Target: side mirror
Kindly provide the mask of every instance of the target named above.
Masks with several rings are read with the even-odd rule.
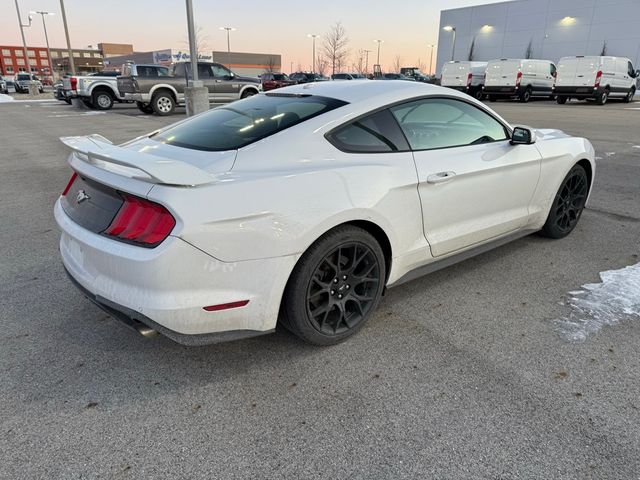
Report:
[[[513,130],[511,140],[511,145],[528,145],[532,144],[536,142],[536,134],[531,128],[522,126],[516,126]]]
[[[635,73],[635,78],[640,77],[640,69],[638,70],[636,70]]]

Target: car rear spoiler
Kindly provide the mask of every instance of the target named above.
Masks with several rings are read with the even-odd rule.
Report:
[[[109,140],[98,134],[83,136],[61,137],[60,141],[74,151],[77,158],[99,168],[104,168],[101,163],[113,164],[138,170],[147,175],[135,177],[151,183],[168,185],[187,186],[197,186],[211,183],[216,180],[213,175],[193,165],[182,161],[172,160],[146,153],[141,153],[114,145]]]

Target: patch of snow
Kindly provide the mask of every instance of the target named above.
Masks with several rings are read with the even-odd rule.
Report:
[[[569,341],[576,342],[585,341],[588,335],[596,333],[605,326],[615,324],[624,319],[640,319],[640,263],[617,270],[606,271],[600,273],[601,283],[596,283],[583,285],[579,291],[569,292],[567,302],[572,309],[568,317],[554,321],[556,327],[561,336]]]
[[[0,94],[0,103],[10,102],[14,101],[14,98],[8,95],[4,94]]]
[[[605,155],[608,157],[615,155],[616,155],[616,152],[605,152]]]

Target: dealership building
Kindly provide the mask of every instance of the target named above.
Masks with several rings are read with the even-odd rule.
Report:
[[[532,58],[556,61],[563,56],[588,55],[610,55],[630,58],[637,69],[640,62],[640,0],[515,0],[498,3],[446,10],[441,11],[437,58],[438,76],[444,63],[452,59],[484,61],[500,58]]]

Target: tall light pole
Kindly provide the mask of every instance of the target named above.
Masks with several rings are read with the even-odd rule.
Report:
[[[366,49],[364,50],[365,56],[365,73],[368,74],[368,61],[369,53],[372,51],[370,50],[366,50]]]
[[[60,5],[64,28],[68,52],[70,70],[72,75],[75,75],[76,71],[72,48],[71,47],[69,34],[66,16],[66,13],[64,5],[64,0],[60,0]]]
[[[315,34],[307,34],[307,38],[312,38],[312,45],[313,43],[312,52],[312,73],[315,73],[316,67],[315,63],[316,61],[316,39],[321,35]]]
[[[209,104],[208,90],[198,78],[198,57],[192,0],[186,0],[186,7],[188,34],[192,79],[185,89],[185,100],[187,116],[193,116],[208,110]]]
[[[456,36],[456,27],[454,26],[446,26],[442,29],[446,31],[452,32],[453,36],[452,53],[451,57],[451,61],[454,61],[455,56]]]
[[[380,65],[380,52],[381,44],[385,42],[384,41],[380,39],[377,39],[373,41],[376,43],[377,43],[377,60],[376,64],[379,65]]]
[[[432,75],[433,71],[432,71],[433,53],[435,45],[433,44],[429,44],[428,47],[430,47],[430,58],[429,71],[429,75]]]
[[[28,73],[31,74],[31,69],[28,54],[26,42],[24,32],[24,28],[30,27],[32,23],[32,17],[30,14],[28,18],[29,22],[27,25],[23,25],[18,3],[19,1],[15,0],[15,4],[21,33],[23,45],[23,51]],[[19,66],[18,71],[19,73]]]
[[[220,30],[222,30],[226,31],[227,36],[228,56],[228,64],[227,66],[230,71],[231,67],[230,69],[231,62],[230,47],[230,32],[232,31],[236,31],[237,29],[233,27],[220,27]]]
[[[45,11],[33,11],[29,14],[40,14],[42,18],[43,27],[44,31],[47,49],[47,55],[49,66],[49,70],[51,75],[52,81],[54,80],[53,75],[53,70],[49,44],[47,31],[45,19],[45,16],[54,15],[54,13]]]

